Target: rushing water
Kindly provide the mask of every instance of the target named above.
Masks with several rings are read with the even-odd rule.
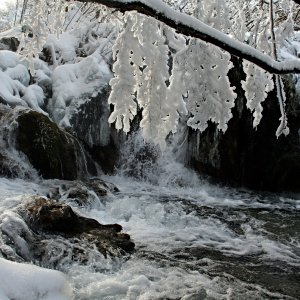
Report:
[[[74,207],[83,214],[96,219],[103,223],[120,223],[132,237],[136,244],[136,252],[130,257],[119,259],[105,259],[91,253],[87,266],[76,264],[67,259],[59,264],[58,268],[66,274],[73,288],[76,299],[300,299],[300,201],[273,195],[260,195],[244,191],[239,191],[212,186],[199,181],[199,186],[181,187],[173,185],[168,186],[151,184],[122,177],[112,177],[107,179],[117,184],[121,192],[109,195],[96,201],[88,207]],[[20,180],[0,179],[1,198],[0,203],[2,227],[5,214],[13,215],[14,210],[28,195],[39,194],[46,194],[51,182],[31,183]]]
[[[136,250],[131,256],[120,258],[105,258],[91,247],[86,265],[75,262],[66,254],[68,247],[72,247],[69,241],[53,240],[52,260],[40,262],[43,267],[53,267],[52,261],[58,261],[54,266],[65,274],[74,292],[74,299],[116,300],[177,299],[187,300],[218,299],[300,299],[300,196],[292,198],[271,194],[259,194],[244,190],[238,190],[215,186],[199,179],[197,175],[186,168],[168,151],[154,164],[144,161],[134,162],[130,155],[136,156],[137,151],[129,148],[124,152],[128,162],[117,176],[103,178],[118,185],[120,192],[100,198],[94,196],[86,207],[79,206],[74,202],[69,202],[75,210],[102,223],[120,223],[136,244]],[[44,181],[36,179],[34,183],[19,179],[11,180],[0,178],[0,253],[13,260],[30,255],[24,236],[28,230],[18,213],[17,208],[23,205],[33,195],[48,195],[50,191],[59,181]],[[33,299],[52,299],[42,296]],[[128,175],[138,175],[138,179]],[[153,156],[158,154],[154,151]]]
[[[164,187],[135,182],[121,178],[110,178],[117,183],[122,192],[107,199],[101,208],[85,210],[90,216],[109,223],[118,221],[133,238],[137,246],[136,253],[128,260],[102,273],[93,272],[92,268],[78,269],[73,266],[68,269],[68,273],[73,279],[79,299],[289,299],[300,298],[300,211],[300,201],[277,197],[273,195],[265,196],[231,190],[226,190],[206,185],[190,188]]]

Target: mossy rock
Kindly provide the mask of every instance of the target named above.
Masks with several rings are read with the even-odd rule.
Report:
[[[34,111],[26,111],[17,118],[18,126],[16,141],[17,141],[17,149],[25,153],[31,163],[39,172],[42,177],[46,179],[53,178],[72,180],[82,177],[82,173],[84,173],[81,166],[82,156],[78,142],[73,136],[61,129],[45,115]]]

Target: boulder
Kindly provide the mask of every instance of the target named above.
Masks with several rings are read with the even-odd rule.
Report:
[[[66,179],[66,180],[83,179],[87,177],[86,161],[84,153],[77,139],[69,133],[61,129],[45,115],[31,110],[26,110],[17,117],[18,127],[16,137],[16,145],[17,149],[25,153],[31,163],[38,171],[43,178],[47,179],[51,178]]]
[[[68,205],[40,197],[35,197],[33,201],[26,206],[22,213],[27,223],[31,229],[38,236],[40,241],[49,238],[54,238],[54,236],[60,236],[66,239],[71,239],[73,242],[75,238],[83,244],[95,245],[98,251],[106,257],[108,255],[113,256],[117,256],[121,254],[131,253],[134,249],[135,245],[130,239],[129,234],[121,233],[122,229],[122,226],[118,224],[114,224],[104,225],[93,219],[87,218],[82,216],[77,213]],[[77,256],[75,252],[73,256]]]
[[[113,192],[118,192],[120,191],[117,186],[112,183],[102,180],[98,178],[91,178],[87,183],[88,187],[89,187],[92,189],[100,196],[106,195],[108,191]]]
[[[20,153],[15,150],[15,134],[17,125],[16,121],[16,117],[23,108],[12,108],[6,105],[0,103],[0,164],[0,176],[11,178],[15,178],[32,179],[37,177],[37,173],[28,162],[24,154]]]

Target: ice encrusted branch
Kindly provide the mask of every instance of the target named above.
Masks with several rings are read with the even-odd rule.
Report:
[[[271,73],[277,74],[300,73],[300,59],[287,60],[283,62],[279,62],[267,55],[259,51],[248,45],[233,39],[227,35],[205,24],[192,16],[176,11],[166,4],[161,0],[79,0],[79,1],[99,3],[108,7],[115,8],[123,12],[128,11],[135,11],[153,17],[175,29],[179,33],[196,38],[197,38],[217,46],[233,55],[243,58],[253,63]]]

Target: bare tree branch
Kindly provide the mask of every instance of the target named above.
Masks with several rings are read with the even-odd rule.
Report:
[[[160,0],[78,0],[82,2],[92,2],[104,5],[111,8],[115,8],[122,12],[131,11],[136,11],[145,15],[155,18],[173,28],[179,33],[192,37],[197,38],[217,46],[230,53],[233,55],[243,58],[253,63],[271,73],[279,74],[296,73],[300,73],[300,59],[288,60],[281,62],[276,61],[269,56],[259,51],[248,45],[233,39],[232,39],[225,34],[215,29],[214,29],[193,17],[174,10],[162,1]],[[293,0],[298,4],[300,0]]]

